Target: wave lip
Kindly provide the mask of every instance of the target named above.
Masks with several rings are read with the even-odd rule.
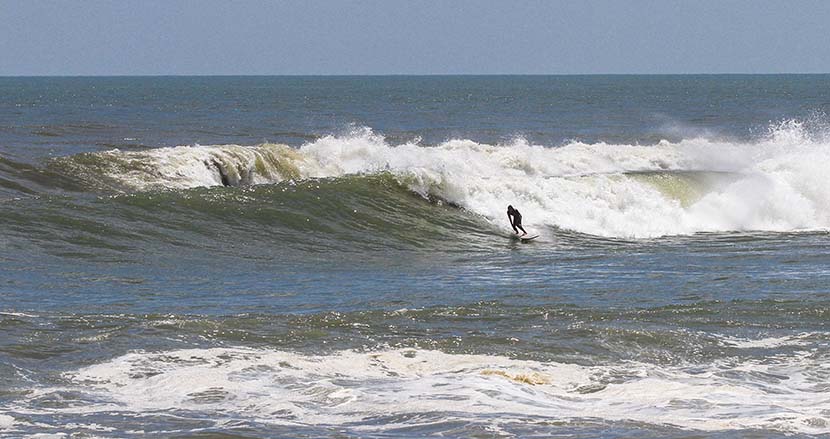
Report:
[[[452,140],[432,147],[409,143],[393,146],[367,128],[345,136],[326,136],[295,149],[283,145],[186,147],[164,148],[140,152],[111,151],[64,158],[57,165],[109,188],[121,190],[182,189],[205,186],[231,186],[357,175],[389,173],[411,190],[423,196],[445,200],[500,225],[505,225],[505,207],[511,203],[522,211],[526,224],[545,234],[556,228],[607,237],[640,238],[708,232],[757,231],[785,232],[830,229],[830,191],[826,190],[825,176],[830,172],[830,144],[798,133],[802,127],[786,125],[756,143],[745,144],[709,139],[688,139],[677,143],[663,142],[652,146],[572,143],[558,147],[532,145],[520,139],[508,145],[486,145],[467,140]]]
[[[85,182],[95,188],[122,191],[144,191],[166,189],[179,190],[200,187],[223,186],[236,186],[279,182],[287,179],[302,178],[291,162],[297,158],[295,150],[284,145],[265,144],[254,147],[230,145],[203,147],[198,145],[123,152],[118,150],[96,153],[86,153],[54,160],[51,167]]]

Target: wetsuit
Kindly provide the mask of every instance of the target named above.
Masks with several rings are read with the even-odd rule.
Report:
[[[516,209],[512,209],[512,211],[508,211],[508,217],[511,221],[511,225],[516,233],[519,234],[519,229],[525,234],[527,233],[523,228],[521,223],[522,219],[521,213]]]

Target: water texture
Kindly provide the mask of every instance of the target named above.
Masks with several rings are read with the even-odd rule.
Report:
[[[830,183],[830,76],[823,75],[646,76],[0,78],[0,437],[117,437],[761,437],[830,435],[830,319]],[[526,245],[512,238],[505,210],[510,203],[523,213],[525,228],[541,237]]]

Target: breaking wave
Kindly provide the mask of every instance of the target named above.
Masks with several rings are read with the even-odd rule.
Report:
[[[506,222],[505,207],[511,203],[522,211],[526,225],[548,234],[555,228],[608,237],[642,238],[703,232],[827,230],[830,226],[830,193],[825,180],[830,171],[830,143],[809,133],[800,122],[789,121],[771,129],[761,140],[750,143],[701,138],[647,145],[590,144],[575,142],[556,147],[534,145],[520,139],[505,145],[487,145],[468,140],[452,140],[430,147],[413,142],[393,146],[366,127],[343,136],[327,136],[297,148],[273,144],[253,146],[228,145],[161,148],[142,151],[90,153],[56,159],[49,166],[98,189],[122,191],[177,190],[209,186],[237,186],[384,173],[390,174],[408,189],[423,196],[443,200],[499,224]]]

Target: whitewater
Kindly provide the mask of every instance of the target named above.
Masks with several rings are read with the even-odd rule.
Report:
[[[40,388],[30,395],[35,400],[71,391],[88,402],[55,410],[39,411],[25,406],[15,407],[16,412],[37,415],[58,413],[87,415],[116,413],[135,418],[167,411],[181,412],[191,419],[215,418],[218,425],[248,422],[286,426],[315,425],[354,425],[355,432],[384,432],[401,428],[451,422],[480,422],[495,430],[514,424],[587,419],[634,423],[649,423],[705,431],[732,429],[765,429],[816,434],[830,433],[823,402],[820,374],[827,373],[822,355],[802,351],[764,361],[723,360],[708,366],[692,365],[656,366],[639,362],[586,366],[575,364],[518,360],[500,356],[446,354],[438,351],[411,349],[390,349],[368,352],[342,351],[323,356],[261,349],[214,348],[177,350],[154,353],[136,352],[65,374],[68,386]],[[795,340],[814,336],[806,333]],[[440,418],[430,414],[445,412]]]
[[[261,184],[384,173],[392,174],[405,186],[424,197],[454,204],[495,224],[504,222],[506,205],[520,206],[527,225],[549,235],[560,229],[606,237],[643,238],[711,232],[767,231],[780,232],[813,231],[830,229],[830,193],[826,189],[826,176],[830,171],[830,143],[809,133],[800,121],[788,121],[774,126],[764,138],[751,143],[702,138],[645,145],[570,142],[554,147],[532,144],[520,138],[508,144],[490,145],[467,140],[451,140],[430,147],[416,142],[393,145],[366,127],[341,136],[329,135],[296,148],[275,144],[252,146],[226,145],[161,148],[137,152],[109,151],[95,154],[92,169],[89,156],[72,164],[73,157],[63,160],[72,173],[110,179],[110,184],[125,190],[139,191],[217,186]]]

